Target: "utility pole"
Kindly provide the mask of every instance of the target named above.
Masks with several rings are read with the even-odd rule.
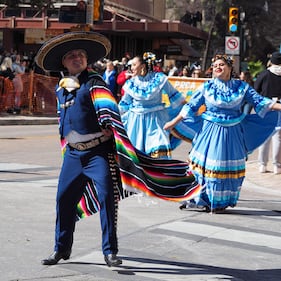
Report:
[[[209,51],[210,45],[212,34],[214,28],[215,22],[215,17],[217,16],[215,16],[212,21],[208,34],[208,38],[206,44],[206,45],[203,56],[202,63],[202,68],[205,72],[207,70],[207,66],[206,65]]]

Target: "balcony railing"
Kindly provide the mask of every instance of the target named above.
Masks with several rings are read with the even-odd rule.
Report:
[[[59,16],[59,9],[54,8],[48,9],[43,9],[39,10],[34,8],[6,8],[1,10],[0,11],[0,18],[8,18],[12,17],[25,18],[41,18],[45,16],[52,18],[58,18]]]

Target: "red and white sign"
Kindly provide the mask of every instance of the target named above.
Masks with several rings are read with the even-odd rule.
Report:
[[[225,39],[225,53],[231,55],[239,55],[240,53],[240,38],[237,36],[226,36]]]

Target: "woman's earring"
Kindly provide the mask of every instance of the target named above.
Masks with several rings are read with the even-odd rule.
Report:
[[[144,68],[142,68],[141,71],[141,76],[144,76],[145,72]]]

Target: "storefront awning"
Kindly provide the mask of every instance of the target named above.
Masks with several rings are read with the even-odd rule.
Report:
[[[175,44],[181,48],[181,55],[182,57],[195,58],[199,58],[201,56],[199,52],[194,49],[193,47],[188,44],[187,40],[181,39],[172,39],[171,41]]]
[[[134,37],[147,38],[169,38],[186,39],[203,40],[207,40],[208,36],[206,32],[187,24],[183,23],[179,21],[174,21],[164,20],[160,22],[149,22],[145,20],[135,21],[119,21],[114,20],[110,21],[105,21],[101,24],[97,24],[93,26],[96,31],[104,32],[108,33],[117,34],[133,35]]]
[[[170,39],[165,42],[165,44],[161,44],[160,48],[162,52],[166,54],[166,58],[168,59],[182,61],[188,60],[196,58],[196,59],[201,57],[200,53],[193,48],[193,47],[189,45],[189,40],[181,39]]]

